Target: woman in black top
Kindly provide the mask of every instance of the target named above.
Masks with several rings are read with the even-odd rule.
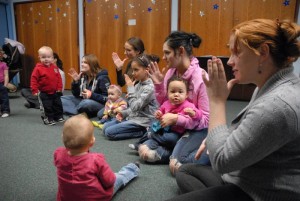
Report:
[[[131,64],[131,60],[136,56],[143,53],[144,51],[145,50],[143,41],[140,38],[136,37],[131,37],[125,42],[124,47],[125,50],[124,53],[126,56],[122,61],[116,52],[113,52],[112,54],[112,58],[116,67],[117,77],[117,81],[118,85],[123,86],[125,85],[125,81],[123,72],[122,71],[125,61],[129,59],[130,60],[128,64],[124,73],[127,74],[132,80],[132,73]]]

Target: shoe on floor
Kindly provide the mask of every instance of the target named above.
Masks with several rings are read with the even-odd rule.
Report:
[[[5,112],[0,116],[3,118],[9,117],[10,116],[9,113],[5,113]]]
[[[137,144],[130,144],[128,145],[130,149],[138,151],[138,146],[135,145]]]
[[[62,117],[56,120],[55,121],[55,122],[60,123],[65,121],[66,120]]]
[[[97,121],[92,121],[92,123],[94,127],[99,127],[97,128],[103,129],[104,124],[102,124]]]
[[[46,117],[41,116],[42,119],[45,125],[51,125],[49,126],[55,125],[55,124],[54,120],[48,120],[48,118]]]

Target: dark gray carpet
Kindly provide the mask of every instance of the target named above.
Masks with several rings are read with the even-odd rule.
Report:
[[[62,124],[58,124],[54,126],[45,126],[40,117],[40,111],[36,109],[28,109],[23,106],[24,101],[19,92],[10,94],[11,116],[7,118],[0,118],[0,196],[0,200],[7,201],[52,201],[56,199],[57,184],[56,171],[53,162],[53,152],[58,146],[62,146],[61,137]],[[151,165],[141,162],[141,175],[113,197],[113,201],[137,201],[144,200],[151,201],[164,200],[177,195],[178,190],[175,179],[171,176],[167,165]],[[139,159],[136,152],[129,149],[128,144],[134,142],[135,139],[120,141],[109,141],[100,134],[99,130],[95,129],[96,142],[91,151],[104,153],[108,162],[114,171],[118,171],[121,167],[129,162],[133,162]],[[228,114],[228,119],[232,119],[234,114],[246,105],[246,102],[237,102],[231,101],[227,103],[230,110]]]

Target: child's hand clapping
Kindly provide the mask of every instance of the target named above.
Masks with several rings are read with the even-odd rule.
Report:
[[[154,115],[156,119],[160,120],[163,114],[162,113],[160,110],[157,110],[154,114]]]
[[[192,108],[186,108],[185,107],[184,112],[191,117],[194,117],[196,113]]]
[[[133,82],[127,74],[124,74],[125,81],[127,86],[134,86],[134,80]]]

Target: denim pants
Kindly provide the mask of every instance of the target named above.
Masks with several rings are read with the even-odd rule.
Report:
[[[169,157],[173,149],[177,142],[180,138],[181,135],[177,133],[173,132],[168,132],[164,131],[163,134],[154,133],[152,130],[151,128],[148,132],[148,140],[143,143],[144,144],[148,146],[151,149],[156,151],[161,160],[157,162],[164,163],[168,163],[169,161]]]
[[[0,96],[1,112],[4,113],[10,113],[10,109],[9,100],[8,91],[6,87],[5,87],[3,83],[0,83]]]
[[[64,113],[74,115],[85,112],[90,118],[96,116],[99,110],[100,110],[105,106],[91,99],[86,99],[78,98],[72,95],[65,95],[67,96],[62,96],[61,99]]]
[[[132,138],[136,138],[140,137],[146,132],[146,128],[131,121],[130,120],[126,121],[127,120],[120,122],[118,120],[114,119],[113,120],[104,124],[103,131],[104,135],[108,137],[111,140],[120,140]]]
[[[210,163],[209,158],[206,151],[203,152],[199,160],[195,160],[195,155],[201,144],[204,139],[206,138],[208,130],[206,129],[202,129],[201,131],[197,131],[193,130],[194,131],[188,131],[188,134],[181,137],[179,141],[177,143],[170,158],[176,158],[179,162],[184,163],[195,163],[205,165],[209,165]]]
[[[125,186],[133,179],[138,176],[138,175],[140,171],[139,167],[137,167],[134,163],[130,163],[125,166],[123,166],[119,172],[115,173],[116,177],[115,183],[114,184],[114,188],[113,195],[121,188]]]

